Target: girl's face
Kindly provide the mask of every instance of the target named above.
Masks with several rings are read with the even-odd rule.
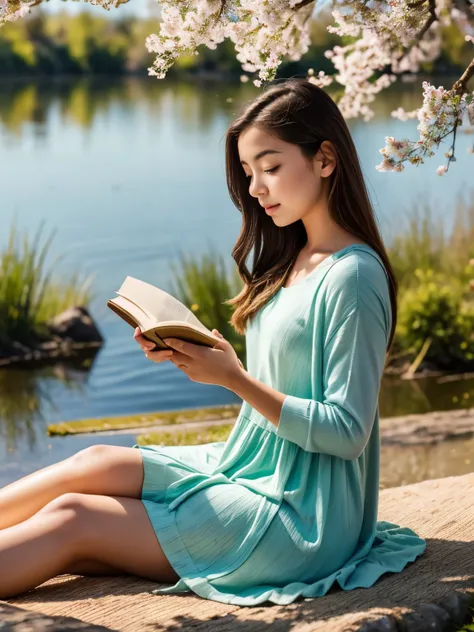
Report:
[[[333,168],[327,173],[329,167],[323,165],[324,156],[320,150],[311,161],[304,157],[298,146],[284,141],[256,127],[248,127],[238,138],[238,150],[242,166],[248,179],[250,194],[257,199],[262,207],[262,213],[267,212],[264,207],[278,205],[268,212],[277,226],[286,226],[298,220],[303,219],[316,212],[325,202],[327,179]]]

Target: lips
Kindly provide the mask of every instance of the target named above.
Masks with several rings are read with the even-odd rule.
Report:
[[[274,204],[276,205],[265,205],[264,207],[266,211],[275,209],[275,208],[280,205],[278,204]]]

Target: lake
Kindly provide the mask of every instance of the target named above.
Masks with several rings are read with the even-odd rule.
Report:
[[[44,236],[56,229],[48,264],[60,255],[64,257],[55,272],[64,279],[76,271],[94,276],[91,312],[106,341],[92,361],[28,370],[0,371],[0,484],[62,457],[65,443],[51,442],[44,437],[44,424],[63,420],[234,403],[240,400],[225,388],[194,383],[170,362],[157,366],[148,361],[132,338],[132,330],[104,305],[128,274],[166,288],[172,280],[171,264],[177,261],[178,251],[197,256],[210,251],[223,255],[231,270],[231,251],[240,230],[240,213],[232,206],[225,183],[224,142],[226,129],[242,104],[258,93],[252,84],[180,83],[145,78],[95,79],[0,83],[0,175],[1,209],[0,247],[5,247],[12,222],[33,236],[43,220],[45,224]],[[358,120],[349,122],[384,238],[388,241],[407,219],[414,205],[426,202],[432,206],[435,220],[450,227],[457,201],[472,194],[474,158],[466,153],[473,136],[457,133],[457,160],[446,177],[436,175],[436,166],[444,164],[449,138],[435,157],[419,168],[408,166],[403,174],[376,172],[385,136],[416,138],[416,120],[405,123],[390,118],[390,112],[400,106],[412,110],[420,101],[419,78],[416,85],[398,83],[383,94],[374,105],[376,116],[368,123]],[[474,396],[474,379],[440,382],[425,379],[407,382],[385,378],[380,399],[381,416],[469,406]],[[73,437],[66,452],[80,448],[81,441]]]

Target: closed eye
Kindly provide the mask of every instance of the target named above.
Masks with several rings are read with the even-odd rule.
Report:
[[[267,174],[275,173],[279,168],[279,166],[277,166],[275,167],[264,171],[264,173],[269,173]],[[248,179],[251,179],[252,177],[252,176],[247,174],[244,176]]]

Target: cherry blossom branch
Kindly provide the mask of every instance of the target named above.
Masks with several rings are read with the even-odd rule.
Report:
[[[414,41],[413,45],[417,44],[421,41],[428,30],[435,21],[438,21],[438,18],[436,14],[436,4],[435,0],[429,0],[429,8],[430,16],[426,22],[423,27],[417,35]]]
[[[425,35],[433,24],[438,20],[436,13],[436,0],[429,0],[429,11],[430,15],[426,22],[408,47],[404,47],[402,54],[397,59],[397,64],[399,64],[413,48],[419,44],[423,39]],[[421,0],[416,3],[408,3],[408,8],[417,8],[425,4],[426,0]],[[391,68],[385,72],[391,72]]]
[[[455,25],[474,44],[474,6],[466,0],[332,0],[335,25],[327,28],[329,32],[351,37],[346,46],[336,46],[325,54],[333,63],[336,73],[331,75],[309,69],[308,79],[323,88],[337,81],[345,90],[337,105],[345,118],[362,116],[367,121],[374,115],[370,105],[380,91],[390,86],[402,72],[418,73],[421,63],[433,61],[441,54],[441,27]],[[309,49],[309,24],[315,0],[159,0],[162,8],[160,30],[146,39],[147,48],[156,55],[148,74],[163,78],[178,57],[184,54],[197,54],[201,44],[213,49],[227,37],[234,43],[237,57],[246,73],[259,73],[254,82],[257,86],[274,78],[284,56],[298,61]],[[382,164],[376,167],[381,171],[403,171],[405,163],[422,164],[425,157],[434,155],[433,146],[438,146],[447,135],[453,133],[453,143],[446,155],[450,162],[455,161],[454,150],[457,129],[466,115],[470,124],[474,125],[474,93],[468,94],[467,86],[474,73],[474,59],[449,91],[423,82],[423,107],[407,113],[398,107],[391,115],[402,120],[418,117],[419,141],[397,141],[392,137],[386,137],[386,146],[381,151],[384,157]],[[41,0],[0,0],[0,25],[20,17]],[[90,0],[90,3],[109,9],[129,0]]]
[[[439,147],[442,140],[449,135],[453,133],[453,142],[445,156],[448,160],[447,165],[438,167],[437,172],[440,176],[448,171],[450,163],[456,161],[455,153],[455,145],[457,128],[462,125],[465,115],[470,124],[474,126],[474,93],[468,94],[463,92],[469,79],[474,73],[474,59],[462,76],[449,91],[440,86],[437,90],[427,82],[423,82],[424,96],[423,107],[417,111],[417,116],[420,122],[417,129],[420,133],[420,138],[417,142],[406,139],[399,141],[392,137],[385,137],[386,146],[379,151],[384,157],[382,163],[375,168],[380,171],[393,171],[400,172],[404,170],[405,162],[417,165],[424,163],[424,157],[434,155],[433,146]]]
[[[455,83],[452,88],[452,92],[453,91],[457,94],[459,94],[465,90],[467,90],[467,84],[474,75],[474,57],[466,69],[463,74]]]

